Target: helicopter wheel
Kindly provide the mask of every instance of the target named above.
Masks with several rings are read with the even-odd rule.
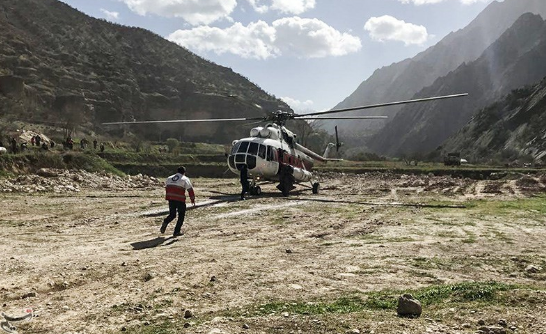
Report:
[[[250,191],[249,191],[251,195],[261,195],[261,187],[259,186],[252,186],[251,188],[250,186]]]
[[[260,186],[256,186],[254,187],[253,188],[253,194],[256,195],[261,195],[261,188]]]
[[[320,185],[317,181],[316,183],[313,183],[312,188],[312,192],[313,194],[317,194],[319,193],[319,189]]]

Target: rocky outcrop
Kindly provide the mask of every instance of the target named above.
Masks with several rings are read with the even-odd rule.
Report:
[[[6,75],[4,76],[0,76],[0,93],[4,94],[5,96],[9,96],[15,98],[22,98],[24,95],[24,89],[25,87],[23,78],[11,75]]]
[[[448,152],[459,152],[471,162],[486,162],[492,160],[499,162],[512,164],[517,161],[530,163],[534,162],[541,164],[546,163],[546,115],[544,111],[546,107],[546,78],[539,84],[515,90],[502,100],[481,110],[460,130],[446,141],[436,152],[440,157]]]

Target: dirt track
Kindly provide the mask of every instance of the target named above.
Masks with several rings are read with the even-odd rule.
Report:
[[[505,332],[546,333],[545,291],[546,265],[546,224],[545,177],[520,177],[491,181],[477,181],[444,177],[381,174],[351,175],[322,175],[320,195],[312,195],[310,190],[299,191],[288,198],[281,197],[273,185],[262,186],[263,196],[237,201],[237,180],[193,179],[199,206],[188,212],[183,237],[171,238],[174,222],[163,236],[158,233],[165,207],[162,185],[146,183],[145,188],[103,189],[84,185],[72,192],[5,193],[1,195],[0,224],[0,309],[7,314],[16,314],[31,306],[36,314],[31,321],[15,323],[20,333],[203,333],[474,333],[485,328],[504,328]],[[366,309],[352,312],[292,313],[290,305],[333,301],[344,296],[361,296],[365,299],[368,293],[389,290],[403,291],[470,281],[515,284],[519,287],[506,293],[514,302],[514,306],[472,303],[436,304],[425,308],[420,319],[398,318],[395,310]],[[288,311],[267,311],[271,303],[285,304]],[[497,325],[500,319],[506,320],[506,327]],[[185,310],[191,310],[191,317],[184,318]]]

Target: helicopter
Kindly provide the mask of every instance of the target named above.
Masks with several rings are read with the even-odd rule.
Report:
[[[248,137],[232,141],[230,153],[226,154],[228,167],[231,172],[239,175],[243,166],[246,165],[250,179],[250,195],[261,195],[261,184],[267,182],[278,182],[277,188],[282,192],[283,196],[288,196],[290,191],[294,189],[296,184],[305,185],[308,181],[313,194],[319,194],[320,183],[313,180],[312,170],[315,160],[323,162],[343,160],[328,158],[328,152],[335,146],[337,151],[341,145],[339,142],[336,128],[336,144],[330,142],[323,155],[318,154],[298,143],[296,134],[286,128],[286,121],[291,120],[312,120],[345,119],[363,120],[378,119],[384,119],[388,116],[341,116],[335,117],[329,116],[323,117],[319,116],[352,111],[430,101],[468,96],[468,93],[448,95],[431,97],[338,109],[301,114],[278,110],[264,117],[192,119],[161,120],[109,122],[102,125],[117,125],[140,124],[216,122],[240,122],[257,121],[266,125],[252,128]]]

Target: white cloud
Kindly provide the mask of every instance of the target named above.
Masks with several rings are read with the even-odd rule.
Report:
[[[381,17],[372,17],[365,24],[364,29],[369,32],[369,34],[373,40],[382,41],[388,40],[404,42],[407,45],[415,44],[420,45],[426,42],[430,36],[428,35],[427,30],[424,26],[416,25],[397,19],[391,16],[386,15]]]
[[[288,104],[296,113],[302,113],[310,110],[314,103],[314,102],[310,100],[302,101],[288,97],[281,97],[281,101],[282,100]]]
[[[346,33],[341,33],[318,19],[304,19],[297,17],[278,19],[270,25],[262,21],[251,23],[247,26],[237,23],[225,29],[202,26],[189,30],[178,30],[169,35],[168,39],[189,49],[199,52],[213,51],[218,54],[231,53],[246,58],[265,59],[282,55],[289,55],[301,58],[317,58],[331,56],[341,56],[358,51],[361,47],[361,42],[359,38]]]
[[[319,58],[329,56],[341,56],[361,50],[361,42],[359,38],[346,33],[342,33],[329,26],[325,23],[317,19],[307,19],[295,17],[285,18],[273,22],[276,32],[276,38],[275,45],[280,49],[283,54],[289,54],[304,58]]]
[[[119,18],[119,13],[117,12],[112,12],[101,8],[100,10],[104,15],[105,13],[105,18],[112,21],[120,19]]]
[[[257,13],[264,13],[268,11],[269,10],[269,6],[267,5],[261,4],[267,0],[247,0]]]
[[[260,13],[264,13],[270,10],[274,10],[283,13],[299,15],[309,10],[314,8],[316,4],[316,0],[247,0],[256,11]]]
[[[420,6],[418,5],[434,4],[446,1],[447,0],[397,0],[403,4],[407,4],[412,3],[415,5]],[[462,4],[467,5],[473,4],[479,2],[486,2],[491,0],[459,0]]]
[[[205,26],[197,27],[190,30],[177,30],[166,38],[189,49],[201,52],[213,51],[218,54],[231,53],[246,58],[253,58],[264,59],[273,57],[279,54],[279,50],[274,47],[275,29],[262,21],[260,21],[244,26],[240,23],[236,23],[230,27],[223,29]]]
[[[285,13],[296,14],[300,14],[315,7],[315,0],[273,0],[271,8],[278,11]]]
[[[237,0],[119,0],[126,4],[132,11],[140,15],[154,14],[165,17],[178,17],[182,18],[189,23],[193,25],[208,24],[221,19],[229,17],[237,4]]]

